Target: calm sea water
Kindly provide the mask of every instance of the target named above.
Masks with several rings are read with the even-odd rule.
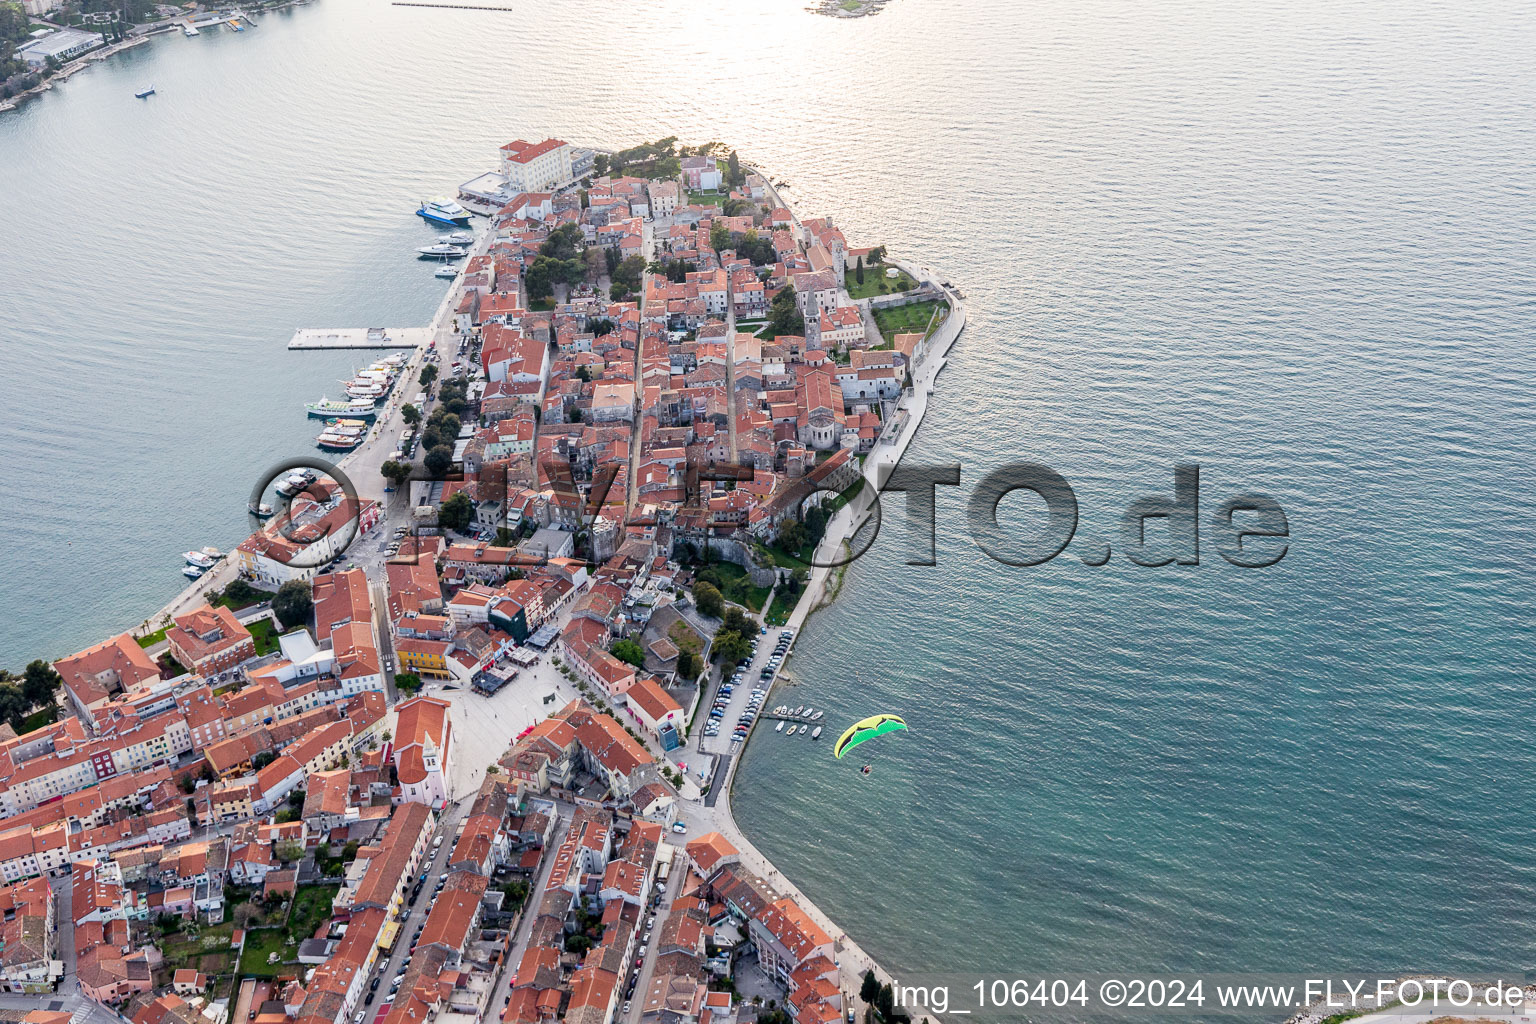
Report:
[[[969,293],[971,321],[909,460],[963,463],[963,486],[940,492],[938,567],[904,566],[902,505],[833,608],[814,617],[792,668],[831,721],[892,709],[914,728],[878,743],[868,779],[818,745],[768,734],[750,749],[735,795],[744,825],[766,851],[869,950],[898,970],[1469,969],[1532,967],[1534,642],[1532,326],[1536,323],[1536,22],[1528,5],[1126,3],[897,1],[878,18],[833,22],[786,0],[669,0],[644,16],[616,0],[530,6],[514,15],[417,10],[326,0],[244,32],[162,39],[82,75],[0,123],[0,343],[6,351],[0,661],[61,654],[147,616],[179,587],[179,551],[239,540],[249,482],[266,464],[309,448],[300,404],[334,388],[353,357],[286,353],[293,326],[423,323],[444,289],[410,251],[429,237],[412,204],[491,166],[494,146],[519,135],[618,146],[666,135],[728,141],[787,180],[802,212],[834,214],[854,244],[879,242],[941,271]],[[1115,543],[1118,512],[1140,495],[1168,491],[1175,461],[1201,463],[1205,511],[1238,490],[1271,492],[1291,515],[1291,553],[1271,570],[1237,570],[1207,552],[1200,567],[1083,566],[1086,543]],[[1049,566],[1014,570],[987,561],[965,535],[964,498],[987,469],[1024,458],[1049,463],[1077,488],[1082,539]],[[1024,531],[1031,509],[1019,499],[1004,517]]]

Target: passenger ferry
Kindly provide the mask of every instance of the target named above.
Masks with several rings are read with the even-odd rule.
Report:
[[[365,419],[375,418],[377,410],[374,402],[366,399],[330,400],[323,396],[320,401],[306,404],[308,416],[320,418],[343,416]]]
[[[417,212],[418,215],[429,221],[450,226],[460,226],[468,224],[471,213],[446,196],[438,196],[423,202]]]

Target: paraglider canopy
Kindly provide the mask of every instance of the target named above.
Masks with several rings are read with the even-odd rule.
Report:
[[[835,758],[840,758],[850,749],[864,742],[897,730],[904,730],[908,728],[903,719],[896,715],[880,714],[861,720],[848,728],[839,738],[833,748]]]

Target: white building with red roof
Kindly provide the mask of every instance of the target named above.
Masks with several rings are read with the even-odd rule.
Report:
[[[405,801],[436,807],[444,806],[448,798],[448,766],[452,736],[448,702],[430,697],[417,697],[399,705],[395,739],[394,762],[402,796]]]
[[[508,191],[528,193],[554,189],[567,184],[573,179],[572,158],[572,147],[560,139],[547,139],[537,144],[518,139],[500,147],[501,159],[501,172],[508,180]]]

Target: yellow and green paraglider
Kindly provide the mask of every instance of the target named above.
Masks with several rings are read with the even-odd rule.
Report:
[[[889,714],[879,714],[859,721],[850,726],[839,738],[833,748],[835,758],[842,758],[847,751],[864,742],[899,730],[907,730],[907,726],[903,719],[898,716]]]

